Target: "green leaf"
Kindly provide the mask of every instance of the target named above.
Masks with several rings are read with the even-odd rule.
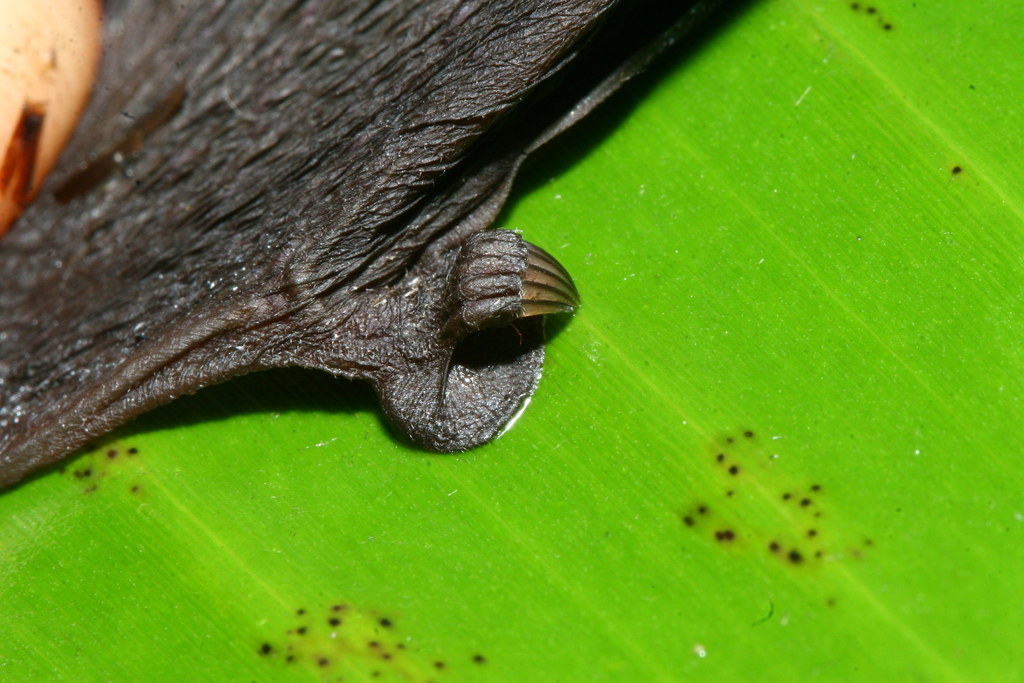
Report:
[[[1021,680],[1024,506],[1021,472],[1024,333],[1024,156],[1022,12],[1012,3],[849,2],[780,0],[738,10],[674,64],[646,77],[532,162],[504,222],[555,254],[577,278],[585,306],[554,335],[541,388],[520,421],[495,443],[461,456],[435,456],[404,447],[384,426],[367,388],[304,371],[269,371],[212,388],[153,412],[67,463],[0,496],[0,677],[14,681],[344,681]]]

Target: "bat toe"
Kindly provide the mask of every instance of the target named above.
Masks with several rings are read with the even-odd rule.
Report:
[[[579,304],[579,296],[571,277],[556,259],[542,249],[523,240],[519,234],[508,230],[487,230],[471,236],[463,247],[454,271],[450,294],[452,311],[446,334],[451,337],[460,337],[483,329],[507,325],[519,318],[552,313],[571,313]]]

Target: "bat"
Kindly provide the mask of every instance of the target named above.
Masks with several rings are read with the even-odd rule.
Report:
[[[572,311],[580,300],[571,278],[554,258],[513,231],[489,229],[524,158],[585,114],[713,9],[714,1],[672,3],[614,0],[217,0],[185,2],[107,1],[104,56],[91,102],[48,183],[0,242],[0,487],[7,487],[148,409],[243,373],[280,366],[304,366],[371,383],[389,420],[415,443],[433,452],[463,451],[493,438],[537,386],[544,357],[542,314]]]

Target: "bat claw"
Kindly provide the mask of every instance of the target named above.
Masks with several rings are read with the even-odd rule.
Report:
[[[525,241],[528,254],[526,271],[522,276],[522,317],[555,313],[571,313],[578,307],[580,300],[579,294],[570,275],[556,259],[544,250]]]

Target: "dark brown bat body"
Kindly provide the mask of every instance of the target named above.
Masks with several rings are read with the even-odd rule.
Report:
[[[310,367],[372,382],[390,419],[417,443],[436,451],[460,451],[492,438],[536,385],[544,352],[538,314],[572,309],[577,299],[570,279],[551,258],[508,231],[482,231],[496,217],[523,156],[591,108],[617,85],[594,76],[611,74],[627,60],[621,37],[603,38],[624,8],[615,0],[209,0],[186,3],[121,0],[108,3],[105,56],[94,97],[50,184],[0,243],[0,486],[9,485],[136,415],[180,395],[244,372],[289,364]],[[675,17],[704,14],[708,2],[670,10]],[[108,156],[119,164],[108,177],[95,170]],[[173,115],[160,111],[177,98]]]

